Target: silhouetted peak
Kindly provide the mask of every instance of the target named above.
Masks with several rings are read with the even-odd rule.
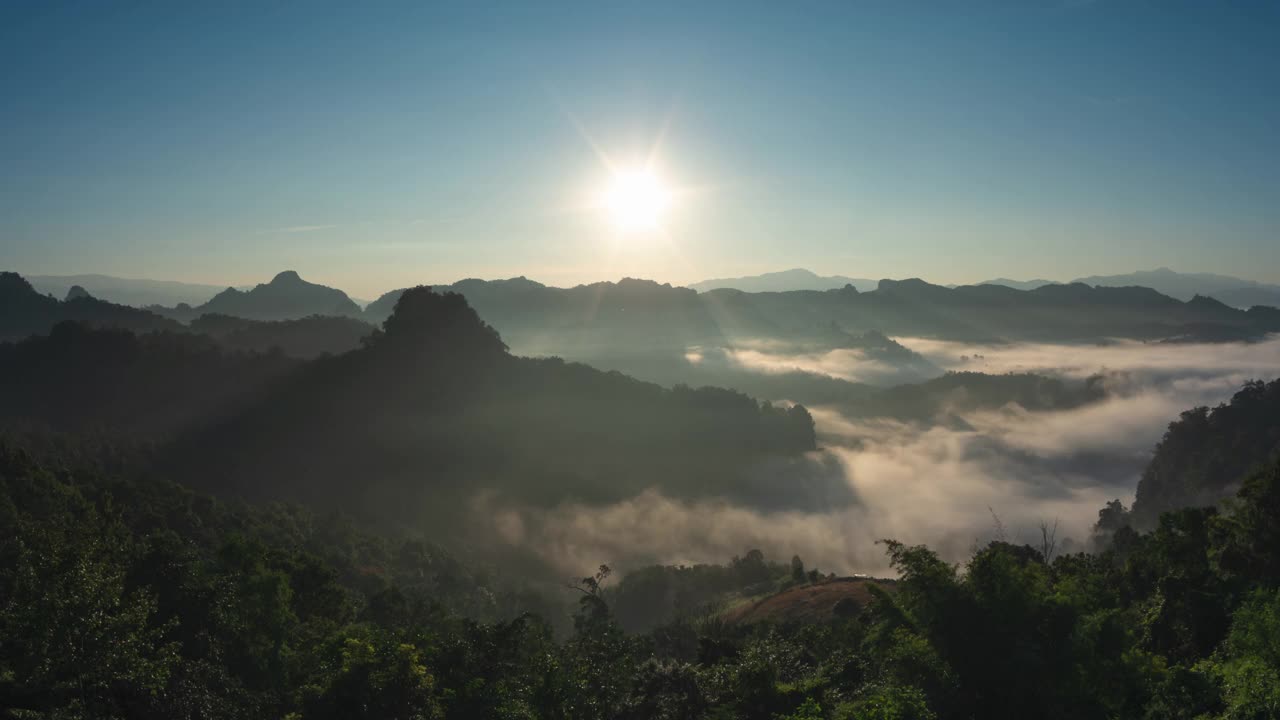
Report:
[[[475,278],[468,278],[457,281],[450,287],[464,293],[477,290],[496,290],[500,291],[521,290],[530,290],[544,288],[543,284],[530,280],[525,275],[512,278],[495,280],[486,280]]]
[[[624,289],[651,289],[670,288],[670,284],[661,284],[653,280],[638,278],[624,277],[616,283],[617,287]]]
[[[14,272],[0,272],[0,293],[8,296],[26,294],[38,294],[30,283],[23,277],[19,274]]]
[[[496,331],[484,322],[461,294],[453,292],[438,293],[424,285],[405,290],[400,296],[392,313],[383,324],[383,336],[374,344],[418,351],[426,350],[436,357],[461,357],[472,358],[480,354],[502,354],[507,349]]]
[[[287,270],[279,273],[272,279],[270,284],[274,285],[287,284],[300,284],[304,282],[300,277],[296,271],[291,270]]]
[[[1041,286],[1030,291],[1032,293],[1040,296],[1051,297],[1061,299],[1076,297],[1086,297],[1093,293],[1094,287],[1084,283],[1078,282],[1071,282]]]
[[[911,293],[927,292],[931,290],[946,290],[946,288],[931,284],[919,278],[910,278],[901,280],[883,279],[879,281],[877,289],[882,292]]]
[[[83,298],[92,299],[93,296],[83,287],[80,285],[72,285],[66,294],[65,301],[70,301]]]
[[[1199,294],[1195,294],[1192,299],[1187,302],[1187,306],[1201,309],[1222,310],[1230,310],[1231,308],[1213,297]]]
[[[513,287],[530,289],[546,287],[543,284],[529,279],[522,275],[500,282],[506,285]]]
[[[759,277],[766,278],[797,281],[802,280],[814,280],[820,277],[816,272],[803,268],[793,268],[785,270],[763,274]]]

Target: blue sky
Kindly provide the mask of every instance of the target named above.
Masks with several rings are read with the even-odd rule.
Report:
[[[1163,266],[1280,282],[1280,3],[1108,2],[1031,3],[460,3],[4,3],[0,20],[0,266],[34,274],[90,272],[231,284],[263,281],[285,267],[365,297],[409,283],[522,275],[560,285],[631,275],[676,282],[802,266],[827,274],[966,282],[997,276],[1064,278]],[[659,234],[621,234],[585,201],[608,177],[599,154],[625,164],[655,149],[662,176],[681,191]]]

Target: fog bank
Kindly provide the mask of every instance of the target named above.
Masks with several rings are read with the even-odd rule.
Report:
[[[780,510],[768,504],[747,506],[722,500],[678,501],[652,490],[606,507],[567,502],[548,510],[509,506],[491,498],[478,509],[505,543],[531,550],[567,577],[605,561],[622,569],[648,563],[722,562],[753,547],[782,560],[798,553],[808,566],[841,573],[889,574],[880,538],[927,544],[955,562],[1000,533],[1013,542],[1038,542],[1040,522],[1058,523],[1058,539],[1075,541],[1068,548],[1082,549],[1102,504],[1115,497],[1130,505],[1141,472],[1167,425],[1188,408],[1225,401],[1248,379],[1270,379],[1280,373],[1280,337],[1256,344],[1147,344],[1124,341],[1092,346],[1033,344],[978,346],[913,338],[897,339],[944,369],[992,373],[1033,372],[1075,380],[1102,374],[1106,399],[1069,410],[1032,412],[1016,405],[976,412],[943,412],[931,422],[905,423],[882,418],[852,421],[832,406],[811,406],[823,448],[812,460],[840,470],[853,500],[848,504],[788,503],[788,507],[815,507],[814,511]],[[792,366],[848,379],[862,378],[855,353],[791,356],[754,349],[735,360],[764,373]],[[799,486],[782,491],[807,492]]]

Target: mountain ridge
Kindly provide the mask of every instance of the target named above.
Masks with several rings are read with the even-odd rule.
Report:
[[[40,293],[20,274],[0,271],[0,340],[16,340],[35,334],[44,334],[57,324],[68,321],[78,322],[91,327],[123,329],[138,332],[157,330],[176,330],[183,327],[176,321],[146,310],[104,301],[85,293],[59,300],[55,297]]]
[[[1181,273],[1165,267],[1160,267],[1153,270],[1111,275],[1096,275],[1077,278],[1067,283],[1039,279],[1024,281],[1002,278],[986,281],[980,284],[1001,285],[1018,289],[1035,289],[1043,285],[1079,283],[1099,287],[1149,287],[1163,294],[1184,301],[1192,300],[1196,295],[1209,296],[1229,306],[1244,309],[1259,305],[1280,308],[1280,285],[1259,282],[1236,277],[1211,273]]]
[[[838,289],[850,284],[860,291],[875,289],[878,281],[866,278],[855,278],[839,275],[821,276],[805,268],[794,268],[786,270],[741,277],[708,279],[690,284],[686,287],[702,292],[717,289],[735,289],[747,292],[779,292],[797,290],[821,290]]]
[[[157,310],[181,320],[188,321],[205,314],[226,315],[251,320],[274,321],[296,319],[314,315],[341,316],[359,318],[363,316],[363,309],[342,290],[306,281],[295,270],[285,270],[276,274],[269,282],[260,284],[245,292],[229,286],[203,304],[193,307],[180,306]]]

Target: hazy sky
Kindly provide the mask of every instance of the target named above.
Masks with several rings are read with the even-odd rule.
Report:
[[[376,3],[9,2],[0,7],[0,268],[32,273],[95,272],[231,284],[264,280],[285,267],[365,297],[414,282],[524,275],[556,285],[636,275],[674,282],[803,266],[819,272],[960,282],[999,276],[1055,278],[1166,266],[1280,282],[1280,3],[1075,1],[1039,3],[687,3],[486,4]],[[681,191],[660,232],[623,234],[586,202],[606,179],[601,153],[623,164],[644,158],[659,141],[661,176]]]

